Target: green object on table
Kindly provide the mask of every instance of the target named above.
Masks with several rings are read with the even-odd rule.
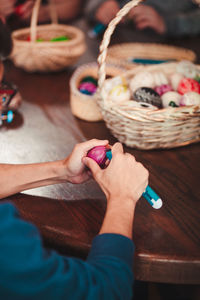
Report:
[[[35,41],[38,42],[42,42],[45,41],[41,38],[39,38]]]
[[[49,41],[54,42],[63,41],[67,41],[71,39],[67,36],[58,36],[60,37],[53,38]]]

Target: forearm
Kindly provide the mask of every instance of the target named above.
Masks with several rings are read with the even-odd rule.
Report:
[[[25,190],[43,186],[60,183],[65,181],[62,176],[64,173],[64,168],[63,161],[59,161],[34,164],[22,164],[16,165],[4,164],[0,164],[0,199],[8,196]]]
[[[112,201],[112,199],[109,199],[105,216],[102,226],[100,230],[100,234],[107,233],[111,233],[120,234],[132,239],[133,220],[134,218],[135,205],[132,200],[128,201],[124,201],[127,199],[121,199],[123,200],[118,202],[116,201]]]

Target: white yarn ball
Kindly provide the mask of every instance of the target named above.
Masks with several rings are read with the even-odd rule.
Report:
[[[164,108],[168,107],[170,102],[173,101],[178,107],[179,105],[179,103],[181,96],[180,94],[174,91],[170,91],[166,93],[161,96],[162,104],[162,105]]]
[[[130,85],[130,91],[131,89],[132,93],[137,89],[141,87],[148,87],[153,88],[155,84],[154,83],[154,78],[152,74],[152,73],[145,71],[141,72],[140,72],[135,75],[130,82],[129,87]]]
[[[183,74],[179,73],[172,73],[174,74],[170,75],[170,77],[169,77],[171,85],[173,89],[174,90],[176,91],[180,82],[183,78],[184,77]]]
[[[159,86],[165,84],[166,86],[169,82],[166,76],[163,72],[155,72],[153,73],[154,81],[154,86]]]
[[[200,94],[199,94],[195,92],[189,92],[187,93],[186,93],[181,97],[180,102],[180,106],[195,105],[199,105],[200,107]]]

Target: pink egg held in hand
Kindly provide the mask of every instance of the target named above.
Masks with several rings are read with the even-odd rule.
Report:
[[[101,168],[105,168],[106,165],[105,164],[107,160],[106,151],[107,153],[108,148],[105,146],[97,146],[95,147],[94,147],[88,151],[87,156],[88,157],[92,158],[95,162],[96,161]]]

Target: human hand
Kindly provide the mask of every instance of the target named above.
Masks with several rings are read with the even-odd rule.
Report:
[[[84,156],[86,156],[88,151],[92,148],[96,146],[104,145],[108,145],[108,140],[101,140],[93,139],[76,145],[73,150],[71,154],[64,160],[63,159],[64,172],[62,176],[63,178],[64,179],[72,183],[81,183],[87,180],[91,177],[91,173],[85,166],[85,165],[82,160]]]
[[[25,21],[29,19],[30,19],[30,18],[32,14],[33,7],[35,2],[34,0],[28,0],[30,1],[26,1],[24,4],[20,5],[19,4],[18,14],[20,18],[20,19]]]
[[[5,18],[13,13],[14,13],[15,9],[15,6],[16,0],[0,0],[0,14]]]
[[[107,0],[109,1],[105,1],[98,9],[95,16],[96,19],[103,24],[106,25],[112,20],[120,9],[119,5],[118,4],[115,0]]]
[[[108,201],[114,201],[119,204],[122,205],[130,201],[135,204],[141,196],[148,184],[148,172],[141,163],[136,162],[134,156],[128,153],[123,153],[123,148],[120,143],[116,143],[112,148],[112,159],[109,164],[107,168],[102,170],[96,162],[90,158],[86,157],[83,158],[83,162],[89,167],[92,172],[94,178],[100,186],[106,196]]]
[[[151,28],[160,34],[164,34],[166,31],[166,26],[164,20],[160,14],[152,7],[147,5],[142,5],[142,4],[132,9],[129,14],[129,18],[132,19],[135,24],[137,29],[142,30],[146,28]]]

